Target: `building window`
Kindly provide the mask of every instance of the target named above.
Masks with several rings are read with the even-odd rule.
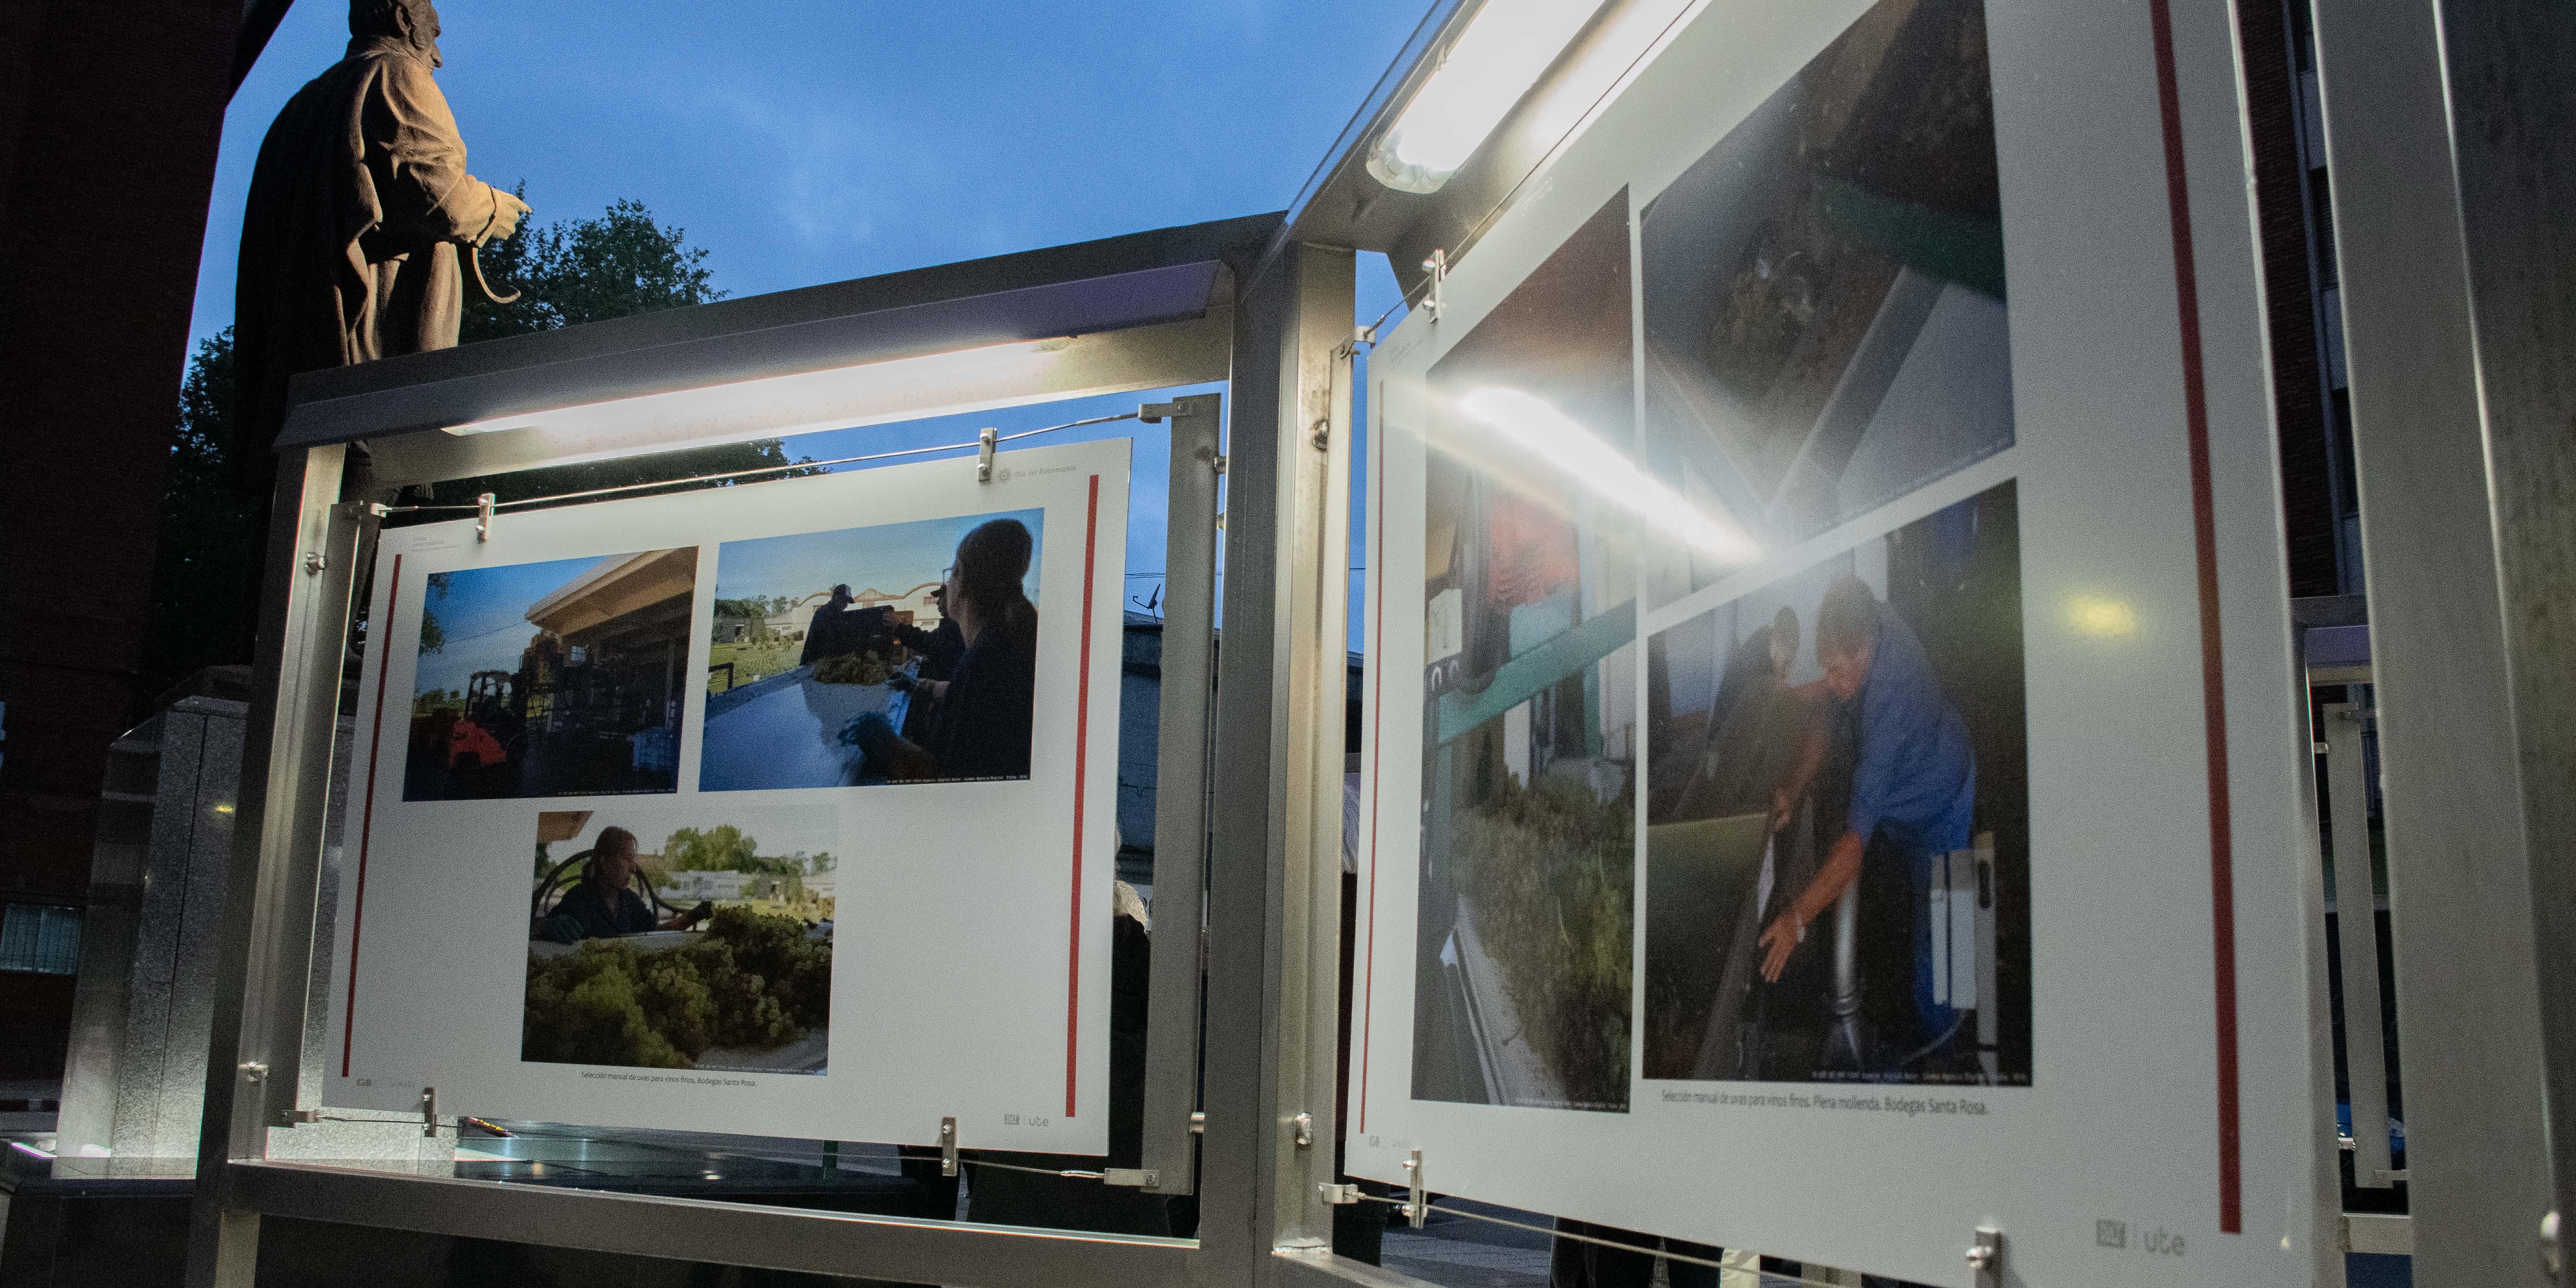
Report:
[[[81,909],[49,905],[9,904],[0,918],[0,970],[65,975],[77,975],[80,945]]]

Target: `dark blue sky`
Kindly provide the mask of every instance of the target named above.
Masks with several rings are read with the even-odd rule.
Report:
[[[792,0],[733,6],[650,0],[605,7],[547,0],[443,2],[442,83],[468,146],[470,170],[505,189],[524,180],[536,223],[598,215],[612,200],[635,198],[709,252],[715,284],[735,297],[1285,207],[1422,17],[1430,0],[1145,0],[898,5]],[[304,0],[294,6],[230,105],[211,207],[192,330],[201,339],[230,323],[242,204],[260,139],[290,94],[341,57],[348,39],[345,2]],[[971,439],[978,424],[1011,431],[1133,408],[1141,396],[1127,395],[801,437],[790,451],[818,458]],[[1068,437],[1137,436],[1128,592],[1148,600],[1162,565],[1166,454],[1159,431],[1124,423]],[[1399,299],[1383,257],[1362,256],[1357,316],[1372,321]]]
[[[1105,5],[1039,0],[921,5],[790,0],[745,4],[456,0],[441,6],[445,68],[439,73],[479,176],[506,188],[524,179],[538,222],[597,215],[612,200],[634,197],[710,251],[718,286],[745,295],[1285,207],[1423,14],[1428,0],[1127,0]],[[241,208],[259,139],[288,95],[339,58],[347,41],[345,2],[306,0],[294,6],[231,105],[210,215],[193,330],[201,338],[229,323]],[[1394,290],[1380,263],[1370,279],[1386,307]]]

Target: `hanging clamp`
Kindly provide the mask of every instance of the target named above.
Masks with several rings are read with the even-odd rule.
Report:
[[[1441,316],[1444,305],[1444,288],[1448,261],[1445,249],[1435,249],[1430,256],[1423,261],[1422,266],[1430,275],[1430,291],[1425,300],[1428,315],[1435,323]]]
[[[1099,1175],[1105,1185],[1138,1188],[1151,1188],[1158,1183],[1159,1175],[1156,1169],[1113,1168],[1103,1168]]]
[[[1314,1142],[1313,1128],[1314,1124],[1313,1114],[1306,1112],[1300,1112],[1291,1120],[1293,1128],[1293,1142],[1296,1148],[1303,1149],[1311,1148]]]
[[[1981,1226],[1974,1229],[1974,1245],[1965,1252],[1965,1259],[1973,1271],[1975,1288],[2003,1288],[2003,1257],[2002,1232],[1995,1227]]]
[[[1141,423],[1152,424],[1160,423],[1167,419],[1176,418],[1180,410],[1178,402],[1140,404],[1136,417]]]
[[[993,479],[994,468],[998,439],[998,430],[992,427],[985,427],[978,431],[978,454],[977,479],[979,483],[990,483]]]
[[[1402,1166],[1409,1176],[1409,1198],[1400,1210],[1415,1230],[1426,1226],[1429,1209],[1429,1197],[1424,1179],[1422,1153],[1420,1149],[1412,1149]]]
[[[1325,1204],[1338,1206],[1355,1204],[1361,1201],[1361,1194],[1357,1185],[1353,1183],[1317,1183],[1318,1198]]]
[[[477,543],[488,542],[491,525],[496,513],[497,500],[496,493],[484,492],[476,498],[477,515],[476,524]]]
[[[943,1178],[959,1176],[959,1158],[957,1120],[952,1116],[942,1118],[938,1136],[941,1153],[941,1174]]]
[[[434,1138],[437,1134],[436,1100],[434,1087],[423,1087],[421,1094],[421,1110],[423,1125],[422,1133],[424,1138]]]
[[[1190,1134],[1203,1136],[1205,1128],[1205,1115],[1203,1111],[1195,1111],[1190,1115],[1189,1130]]]

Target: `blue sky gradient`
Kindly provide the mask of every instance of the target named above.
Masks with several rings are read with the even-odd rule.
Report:
[[[978,514],[721,543],[717,553],[716,595],[720,600],[772,595],[799,598],[844,582],[857,594],[872,590],[898,595],[923,582],[941,581],[961,538],[984,522],[1005,518],[1019,520],[1037,541],[1023,587],[1036,602],[1041,575],[1044,510],[1030,509]]]
[[[612,200],[635,198],[704,249],[717,287],[740,296],[1284,208],[1423,16],[1428,1],[1124,0],[1116,7],[1048,1],[888,7],[796,0],[737,6],[647,0],[610,7],[452,0],[442,4],[442,86],[458,118],[475,175],[507,188],[524,181],[536,223],[598,216]],[[344,54],[347,4],[307,0],[292,8],[229,108],[201,263],[193,333],[203,339],[230,323],[242,207],[259,141],[288,97]],[[971,439],[982,424],[1012,432],[1127,409],[1186,390],[1143,393],[800,436],[789,452],[817,459]],[[1135,436],[1127,588],[1131,608],[1151,599],[1163,564],[1168,450],[1161,428],[1119,423],[1032,442]],[[1400,300],[1383,256],[1362,255],[1356,320],[1373,321]]]
[[[517,671],[521,654],[539,632],[524,616],[538,601],[600,563],[632,557],[624,554],[596,558],[581,558],[460,570],[445,575],[445,595],[433,587],[426,591],[425,612],[436,616],[445,641],[439,653],[421,652],[415,682],[415,696],[441,690],[463,691],[473,673],[485,670]]]

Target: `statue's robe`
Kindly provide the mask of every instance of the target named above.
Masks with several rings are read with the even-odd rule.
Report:
[[[465,170],[466,149],[430,65],[395,37],[353,39],[345,59],[303,87],[282,110],[262,143],[253,174],[241,238],[236,295],[236,352],[241,442],[236,458],[259,478],[269,474],[271,444],[283,421],[291,375],[457,344],[463,305],[461,265],[454,245],[482,237],[495,217],[496,193]]]

